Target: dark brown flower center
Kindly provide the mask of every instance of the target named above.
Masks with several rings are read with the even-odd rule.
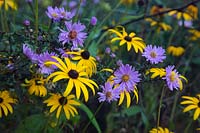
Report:
[[[200,100],[197,105],[198,105],[199,109],[200,107]]]
[[[129,42],[133,41],[132,40],[132,38],[128,36],[127,35],[124,39]]]
[[[127,82],[129,79],[129,75],[126,75],[126,74],[122,76],[122,80],[123,82]]]
[[[77,36],[77,32],[74,30],[73,30],[69,32],[68,37],[71,39],[75,39]]]
[[[42,84],[41,80],[36,79],[35,82],[36,85],[42,85],[43,83]]]
[[[82,53],[81,51],[81,55],[83,59],[89,59],[90,55],[91,54],[87,51],[83,51]]]
[[[111,99],[112,97],[112,93],[111,92],[107,92],[106,94],[106,98]]]
[[[64,105],[67,104],[67,98],[63,97],[59,98],[59,101],[60,105]]]
[[[69,77],[73,79],[77,79],[79,75],[79,73],[75,70],[71,69],[68,73]]]
[[[4,102],[3,101],[3,98],[0,98],[0,103]]]

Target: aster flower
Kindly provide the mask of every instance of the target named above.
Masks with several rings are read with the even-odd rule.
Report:
[[[51,56],[58,62],[49,61],[44,64],[49,65],[54,65],[56,66],[61,70],[59,71],[54,72],[49,75],[48,80],[51,78],[53,78],[53,82],[56,82],[62,79],[67,79],[68,83],[67,82],[67,86],[65,90],[64,95],[65,96],[69,95],[73,88],[76,89],[76,96],[79,100],[82,90],[85,100],[86,101],[88,101],[89,96],[88,91],[86,87],[86,84],[92,91],[94,95],[95,93],[95,91],[94,86],[95,86],[98,88],[97,84],[93,81],[87,78],[88,74],[84,71],[86,67],[81,64],[81,62],[79,62],[76,64],[72,63],[69,59],[70,58],[64,58],[65,60],[65,62],[64,62],[59,58],[55,56]]]
[[[73,59],[71,60],[75,60],[79,61],[79,64],[83,66],[87,66],[85,70],[86,72],[86,74],[87,72],[90,78],[94,72],[95,74],[96,70],[96,59],[90,55],[90,52],[86,50],[81,50],[77,52],[67,52],[67,54],[71,54],[75,56],[71,58]]]
[[[101,97],[98,98],[99,102],[103,102],[106,101],[110,103],[112,101],[117,101],[119,97],[119,90],[114,88],[113,89],[113,84],[109,83],[111,82],[107,82],[106,81],[105,86],[101,86],[101,88],[104,90],[102,92],[98,92],[98,95]]]
[[[52,96],[43,102],[47,104],[47,106],[51,106],[50,113],[54,112],[57,108],[56,117],[57,118],[59,118],[60,115],[63,111],[64,110],[65,115],[68,120],[69,120],[71,116],[73,117],[78,114],[77,109],[76,110],[75,106],[79,106],[81,104],[75,100],[75,96],[73,95],[61,96],[63,95],[57,94],[52,94],[50,95]]]
[[[149,60],[151,64],[157,64],[161,62],[164,62],[162,61],[166,58],[165,54],[165,50],[161,47],[158,47],[150,45],[149,45],[144,49],[144,53],[143,51],[142,56],[144,56],[148,62]]]
[[[57,7],[53,8],[52,6],[48,6],[46,13],[48,17],[54,21],[55,22],[60,21],[61,16],[60,15],[60,11]]]
[[[199,118],[200,112],[200,94],[197,94],[197,97],[183,96],[181,97],[185,100],[181,102],[181,104],[186,105],[188,106],[184,108],[183,112],[187,112],[191,110],[196,110],[194,111],[193,120],[197,120]]]
[[[180,47],[170,46],[167,48],[167,53],[170,54],[172,54],[174,56],[181,56],[185,51],[185,49],[184,48],[179,46]]]
[[[134,67],[133,67],[128,64],[124,65],[122,65],[114,72],[114,76],[113,81],[114,79],[114,84],[119,84],[119,86],[118,86],[122,91],[126,89],[128,91],[132,91],[138,82],[140,82],[141,79],[139,78],[140,74],[139,75],[138,71],[136,71]]]
[[[114,38],[110,41],[113,42],[119,40],[120,40],[120,41],[119,45],[121,46],[125,44],[127,44],[127,49],[129,52],[132,46],[137,54],[139,52],[137,51],[143,52],[143,50],[145,47],[145,42],[144,44],[143,39],[135,36],[136,34],[133,32],[132,31],[129,35],[125,30],[125,28],[121,26],[122,30],[120,33],[119,31],[112,29],[107,30],[114,33],[118,36]]]
[[[25,84],[22,84],[22,86],[29,87],[28,90],[28,91],[30,95],[35,94],[37,96],[43,97],[47,95],[47,90],[44,85],[46,80],[45,78],[44,80],[42,76],[40,76],[38,77],[33,78],[30,80],[25,79]]]
[[[84,28],[85,30],[85,25],[81,24],[80,22],[76,23],[72,23],[71,21],[69,22],[65,22],[65,23],[67,30],[68,31],[61,30],[61,33],[59,35],[59,41],[62,42],[63,46],[65,43],[69,43],[72,42],[73,44],[73,48],[78,48],[78,46],[84,47],[83,46],[84,41],[87,36],[87,33],[83,32]]]
[[[93,16],[90,21],[90,23],[93,27],[94,26],[97,24],[97,18],[94,16]]]
[[[48,53],[50,52],[45,52],[41,54],[38,56],[39,63],[38,64],[40,67],[40,72],[43,74],[49,74],[53,72],[57,67],[54,65],[45,65],[45,62],[50,61],[54,61],[55,63],[55,59],[54,59],[50,56],[57,56],[54,52]]]
[[[179,26],[183,26],[187,28],[191,28],[192,26],[192,21],[185,21],[179,20],[178,23]]]
[[[181,78],[185,80],[186,81],[188,80],[183,76],[179,74],[178,73],[176,69],[174,69],[174,66],[168,66],[168,68],[167,66],[165,70],[166,72],[165,78],[164,76],[163,79],[165,79],[170,90],[172,91],[174,89],[178,89],[178,87],[181,91],[183,88],[183,87],[182,83]]]
[[[23,44],[23,54],[24,54],[34,63],[36,63],[38,58],[38,55],[33,51],[31,50],[33,49],[29,48],[27,44]]]
[[[158,128],[154,128],[149,131],[149,133],[174,133],[172,132],[167,128],[159,127]]]
[[[63,8],[59,8],[59,15],[61,19],[64,19],[69,20],[73,18],[75,14],[70,12],[64,11],[66,10],[62,7]]]
[[[12,98],[10,95],[9,91],[5,91],[7,90],[3,91],[0,91],[0,117],[1,119],[3,115],[7,116],[10,111],[11,115],[13,113],[13,109],[11,105],[11,104],[15,104],[17,101],[17,99]]]

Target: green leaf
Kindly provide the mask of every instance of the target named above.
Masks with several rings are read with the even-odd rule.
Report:
[[[117,113],[114,114],[112,115],[117,117],[121,115],[126,116],[128,117],[133,116],[140,112],[141,112],[141,108],[138,106],[132,106],[128,108],[124,108],[126,109],[122,110],[121,114],[119,113]]]
[[[120,19],[122,19],[122,21],[126,21],[130,20],[137,19],[144,16],[144,14],[140,14],[142,15],[133,16],[133,15],[126,16]]]
[[[46,124],[46,120],[43,114],[35,114],[33,115],[32,115],[28,117],[27,117],[19,123],[19,125],[16,130],[15,132],[18,133],[32,133],[43,132],[43,130]]]
[[[84,104],[82,102],[81,105],[78,107],[81,109],[86,113],[91,122],[97,130],[99,132],[97,133],[101,133],[101,130],[98,123],[97,122],[95,117],[91,110]]]

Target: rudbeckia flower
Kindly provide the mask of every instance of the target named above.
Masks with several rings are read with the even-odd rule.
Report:
[[[114,37],[111,41],[112,42],[119,40],[120,40],[120,41],[119,45],[121,46],[125,44],[127,44],[127,49],[129,52],[132,46],[137,54],[139,50],[142,53],[145,47],[146,47],[144,42],[142,38],[138,37],[135,36],[137,35],[133,32],[132,31],[129,35],[125,30],[125,28],[120,26],[122,28],[122,32],[121,30],[120,32],[114,29],[109,29],[108,31],[116,34],[117,36],[118,37]]]
[[[200,112],[200,94],[197,94],[197,97],[183,96],[181,97],[185,100],[181,102],[181,104],[186,105],[188,106],[184,108],[183,112],[187,112],[191,110],[196,110],[194,111],[193,120],[197,120],[199,118]]]
[[[13,109],[11,105],[12,104],[16,103],[17,101],[17,100],[11,97],[9,92],[5,90],[6,91],[0,91],[0,119],[1,117],[2,119],[3,113],[6,117],[10,111],[11,115],[13,113]]]
[[[85,50],[81,50],[77,52],[67,52],[67,54],[73,54],[74,56],[73,55],[72,60],[76,60],[80,62],[78,63],[83,66],[87,66],[85,70],[86,70],[86,74],[87,72],[90,78],[94,72],[95,74],[96,70],[96,59],[90,55],[89,51]]]
[[[159,128],[154,128],[149,131],[149,133],[174,133],[172,132],[167,128],[157,127]]]
[[[73,88],[77,89],[76,90],[76,96],[79,100],[82,90],[85,100],[86,101],[88,101],[89,95],[88,96],[88,91],[86,87],[86,84],[92,91],[94,95],[95,93],[94,85],[95,86],[98,88],[97,84],[92,80],[90,79],[88,79],[88,74],[85,72],[86,66],[83,66],[81,62],[79,62],[76,64],[72,63],[69,59],[70,58],[64,58],[65,62],[64,62],[59,58],[55,56],[53,56],[51,57],[57,61],[58,62],[55,62],[49,61],[44,64],[49,65],[54,65],[60,69],[60,71],[58,71],[54,72],[49,75],[48,80],[51,78],[53,78],[53,82],[56,82],[62,79],[67,79],[67,86],[65,90],[64,95],[65,96],[69,95]]]
[[[138,91],[136,86],[135,85],[133,90],[128,90],[130,91],[125,90],[120,92],[120,96],[118,105],[121,105],[123,102],[126,95],[126,106],[127,108],[130,107],[132,99],[131,101],[131,94],[129,93],[133,92],[136,99],[136,103],[138,103]]]
[[[161,68],[152,68],[146,71],[146,75],[150,73],[153,73],[151,76],[152,79],[158,77],[159,75],[160,78],[164,76],[165,76],[166,72],[165,73],[165,69]]]
[[[68,120],[69,120],[71,116],[73,117],[78,114],[77,109],[73,106],[78,106],[81,104],[75,100],[75,96],[73,95],[61,96],[63,95],[57,94],[52,94],[50,95],[52,96],[43,102],[47,104],[47,106],[51,106],[50,111],[50,113],[54,112],[57,108],[56,117],[57,118],[59,118],[60,115],[63,111],[64,110],[65,115]]]
[[[22,86],[30,87],[28,89],[28,91],[30,95],[35,94],[36,96],[40,96],[43,97],[47,95],[47,90],[44,85],[46,80],[45,78],[44,80],[42,76],[38,77],[37,77],[30,80],[25,79],[25,84],[22,84]]]
[[[171,26],[163,22],[159,22],[154,20],[150,18],[146,18],[145,21],[150,22],[150,24],[153,28],[153,26],[157,27],[157,32],[160,32],[160,30],[168,31],[172,29]]]
[[[150,15],[152,15],[162,12],[166,10],[166,8],[165,8],[161,5],[155,5],[151,7],[150,11]]]
[[[9,7],[15,10],[17,10],[17,3],[16,5],[15,0],[1,0],[0,3],[0,9],[4,4],[4,9],[7,10],[9,9]]]
[[[194,19],[198,19],[198,7],[197,6],[193,4],[194,5],[190,5],[186,8],[186,12],[191,15],[192,18]]]
[[[179,46],[180,47],[170,46],[167,48],[167,53],[170,54],[172,54],[174,56],[181,56],[185,51],[185,49],[184,48]]]
[[[191,15],[189,13],[182,11],[174,10],[172,11],[171,11],[167,14],[170,16],[174,16],[179,20],[183,18],[183,19],[189,21],[187,20],[192,20],[193,19]]]
[[[193,29],[189,30],[189,32],[193,35],[190,37],[191,38],[189,39],[194,41],[200,38],[200,31]]]

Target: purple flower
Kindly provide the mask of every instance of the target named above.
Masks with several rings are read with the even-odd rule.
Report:
[[[165,70],[166,70],[166,76],[162,78],[165,79],[166,79],[167,84],[170,90],[173,91],[173,89],[177,89],[177,91],[179,87],[180,89],[180,82],[179,84],[180,79],[180,77],[179,79],[180,73],[179,75],[176,69],[174,69],[174,66],[167,66]]]
[[[31,50],[33,49],[29,48],[27,44],[23,44],[23,54],[25,54],[33,63],[37,63],[38,57],[38,55],[33,51]]]
[[[135,71],[135,68],[131,66],[128,64],[124,65],[122,64],[114,73],[114,79],[113,77],[114,83],[115,84],[119,84],[119,86],[118,86],[120,90],[121,91],[122,91],[126,90],[130,92],[131,91],[133,91],[135,85],[139,82],[140,82],[141,79],[139,77],[140,75],[138,71]]]
[[[179,21],[178,22],[179,27],[180,26],[184,25],[184,27],[189,28],[193,27],[192,26],[192,21],[185,21],[187,20],[183,21],[181,20]]]
[[[56,7],[54,8],[50,6],[48,6],[46,13],[48,17],[54,21],[55,22],[60,21],[60,17],[61,19],[60,14],[60,10]]]
[[[119,97],[119,93],[120,94],[118,89],[113,89],[113,84],[109,83],[111,82],[107,82],[106,81],[105,86],[102,86],[100,87],[104,90],[102,92],[98,92],[98,95],[101,97],[98,98],[99,102],[103,102],[106,101],[110,103],[112,101],[117,101]]]
[[[85,30],[85,25],[81,24],[80,22],[72,24],[74,23],[70,22],[65,22],[65,23],[67,30],[68,31],[61,30],[61,33],[59,35],[59,41],[62,42],[63,46],[65,43],[69,43],[72,42],[73,46],[73,48],[78,48],[78,46],[84,47],[83,46],[84,41],[87,36],[87,33],[83,32],[84,28]]]
[[[67,51],[61,48],[59,48],[55,50],[59,51],[62,57],[66,57],[69,58],[71,56],[67,54]]]
[[[116,56],[116,54],[115,53],[111,53],[110,56],[111,58],[115,58]]]
[[[93,16],[90,21],[90,24],[94,26],[95,26],[97,22],[97,18],[94,16]]]
[[[57,56],[54,52],[50,53],[49,52],[45,52],[41,54],[40,53],[39,58],[38,56],[39,61],[38,65],[40,66],[40,70],[39,71],[43,74],[51,74],[57,67],[53,65],[52,65],[48,66],[50,65],[45,65],[45,62],[50,61],[56,62],[57,61],[50,56]]]
[[[110,54],[111,50],[108,46],[105,50],[106,55],[107,54]]]
[[[24,26],[30,26],[30,21],[28,20],[24,20],[23,22]]]
[[[64,11],[66,10],[62,7],[63,8],[59,8],[59,15],[61,19],[64,19],[69,20],[73,18],[75,14],[70,12]]]
[[[118,67],[119,66],[123,65],[122,60],[118,60],[116,63]]]
[[[161,47],[158,47],[150,45],[148,45],[144,50],[143,54],[141,55],[145,57],[148,62],[149,60],[151,64],[156,64],[162,62],[164,62],[162,61],[166,58],[165,54],[165,50]]]

